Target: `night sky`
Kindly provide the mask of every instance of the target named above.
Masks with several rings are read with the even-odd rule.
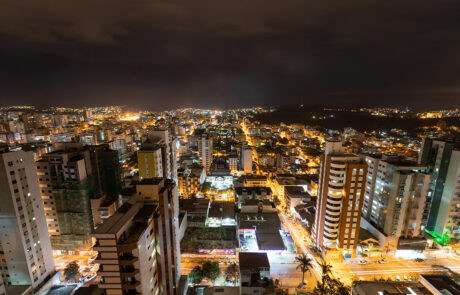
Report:
[[[344,105],[433,107],[460,106],[460,1],[383,1],[357,0],[335,1],[285,0],[281,1],[237,0],[230,1],[208,0],[93,0],[89,1],[7,0],[0,3],[0,105],[30,104],[42,107],[52,105],[74,106],[119,105],[157,110],[185,107],[210,107],[229,108],[262,105],[305,104]]]

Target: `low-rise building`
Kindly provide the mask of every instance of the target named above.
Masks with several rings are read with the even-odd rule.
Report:
[[[231,226],[236,226],[235,213],[235,208],[233,202],[218,202],[216,201],[211,203],[208,213],[207,219],[205,224],[210,227]]]
[[[302,186],[288,186],[286,187],[285,188],[285,200],[287,207],[291,209],[291,211],[293,211],[295,207],[303,203],[308,202],[312,200],[312,196],[306,191],[304,189]]]
[[[244,185],[248,187],[263,187],[268,185],[267,176],[259,175],[248,175],[244,176]]]
[[[272,192],[270,188],[268,187],[235,187],[235,198],[237,201],[238,208],[241,208],[241,205],[247,200],[255,199],[258,200],[263,200],[265,199],[272,200]]]
[[[260,294],[270,294],[274,292],[273,285],[270,279],[270,265],[267,254],[263,253],[246,252],[244,253],[239,253],[240,276],[241,294],[245,295]]]
[[[352,287],[351,295],[369,295],[373,294],[377,295],[381,294],[402,295],[412,294],[423,295],[432,295],[432,293],[426,289],[423,285],[417,282],[404,282],[370,281],[357,281]]]

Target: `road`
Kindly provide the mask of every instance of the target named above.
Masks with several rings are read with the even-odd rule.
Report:
[[[338,278],[346,284],[351,284],[353,280],[358,279],[364,280],[385,279],[390,279],[394,280],[398,278],[402,280],[406,277],[408,279],[424,273],[443,272],[447,271],[446,267],[453,271],[460,271],[460,259],[453,255],[442,253],[435,255],[427,255],[428,259],[424,262],[417,262],[411,259],[407,259],[391,257],[387,257],[388,263],[380,264],[375,262],[381,258],[366,258],[370,262],[366,265],[358,264],[358,258],[347,262],[335,260],[326,259],[333,266],[332,275]],[[310,258],[315,257],[307,245],[311,243],[309,235],[305,228],[292,219],[287,217],[283,212],[279,216],[285,228],[289,230],[297,246]],[[314,268],[317,280],[321,273],[316,263]]]
[[[384,264],[379,264],[369,259],[371,262],[365,265],[361,265],[356,262],[352,263],[348,262],[332,262],[334,270],[340,278],[348,279],[346,283],[351,283],[352,279],[372,280],[377,279],[390,279],[395,280],[398,276],[402,281],[405,277],[409,279],[419,274],[437,272],[447,272],[446,266],[453,271],[459,271],[460,269],[459,261],[455,260],[447,254],[436,258],[428,256],[427,262],[417,262],[413,260],[391,257],[387,257],[388,263]]]
[[[279,216],[284,228],[288,230],[294,241],[296,245],[306,256],[312,260],[314,278],[318,281],[320,280],[322,273],[320,267],[311,251],[306,245],[307,243],[303,242],[303,237],[306,236],[303,228],[302,228],[286,216],[282,211]]]

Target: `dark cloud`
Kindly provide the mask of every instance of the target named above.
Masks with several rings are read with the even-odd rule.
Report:
[[[156,109],[185,106],[210,107],[227,107],[292,103],[311,103],[426,106],[458,106],[460,99],[460,1],[316,1],[301,0],[268,1],[254,0],[215,1],[207,0],[185,1],[120,0],[60,1],[7,0],[2,2],[0,13],[0,100],[2,104],[67,105],[71,106],[88,105],[119,104]]]

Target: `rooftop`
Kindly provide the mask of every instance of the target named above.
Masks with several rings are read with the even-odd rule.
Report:
[[[460,287],[457,283],[447,276],[445,275],[421,275],[421,279],[420,280],[422,284],[426,286],[429,287],[433,287],[443,294],[460,294]],[[430,285],[427,286],[426,282]]]
[[[235,190],[236,194],[239,195],[245,194],[250,195],[257,194],[255,195],[260,195],[263,193],[267,194],[268,195],[272,194],[271,188],[269,187],[248,187],[244,186],[246,187],[236,187]]]
[[[117,212],[106,220],[94,230],[93,235],[97,236],[98,235],[112,234],[115,235],[123,228],[126,223],[133,221],[140,221],[144,222],[147,220],[148,216],[153,214],[156,209],[156,205],[150,204],[145,204],[141,202],[136,202],[136,198],[133,198],[124,203],[117,211]]]
[[[264,267],[269,269],[270,265],[267,254],[266,253],[250,252],[240,252],[239,255],[239,261],[240,269],[243,270],[251,270],[255,268],[259,268]]]
[[[138,184],[139,185],[159,185],[163,179],[164,178],[158,177],[154,177],[156,178],[145,178],[141,180]]]
[[[415,282],[395,282],[363,281],[359,281],[354,285],[352,289],[352,293],[358,295],[377,295],[381,294],[396,295],[417,294],[415,295],[429,295],[433,294],[424,287],[419,283]]]

